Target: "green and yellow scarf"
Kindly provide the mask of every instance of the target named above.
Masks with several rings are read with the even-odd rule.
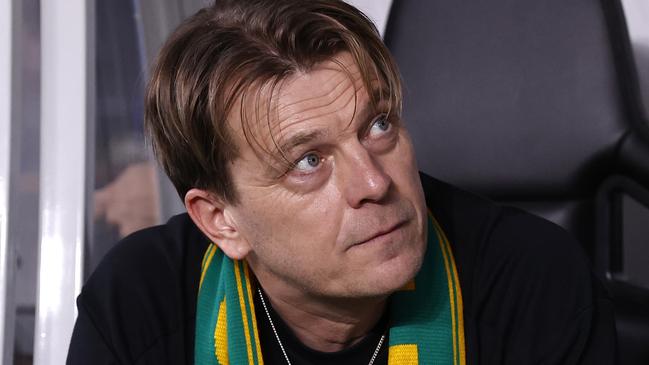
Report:
[[[390,319],[388,365],[442,364],[465,365],[465,350],[462,297],[455,263],[449,241],[433,216],[429,213],[428,228],[428,246],[423,265],[415,280],[390,298]],[[244,261],[231,260],[220,251],[215,244],[211,244],[203,257],[197,307],[195,349],[195,365],[263,365],[263,360],[257,327],[249,269]]]

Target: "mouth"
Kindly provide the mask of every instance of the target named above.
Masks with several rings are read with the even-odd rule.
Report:
[[[362,245],[369,244],[389,239],[392,234],[397,231],[404,226],[408,222],[405,220],[393,225],[389,228],[385,230],[382,230],[378,232],[373,234],[367,238],[353,244],[351,247]]]

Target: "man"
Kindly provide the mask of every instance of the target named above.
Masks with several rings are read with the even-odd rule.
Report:
[[[146,99],[146,123],[156,155],[180,194],[189,213],[172,218],[167,224],[136,233],[117,245],[88,281],[79,298],[79,314],[67,363],[194,364],[532,364],[614,363],[615,350],[614,322],[610,303],[574,241],[557,226],[514,209],[502,207],[418,173],[413,148],[400,115],[401,88],[396,67],[370,21],[350,5],[334,0],[242,0],[220,1],[183,22],[163,47],[152,73]]]

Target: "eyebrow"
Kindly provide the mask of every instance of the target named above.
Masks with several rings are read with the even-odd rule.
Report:
[[[285,153],[283,154],[290,153],[294,149],[300,146],[321,138],[325,135],[325,132],[321,130],[314,130],[316,131],[303,132],[299,132],[295,134],[285,141],[277,145],[280,154]]]

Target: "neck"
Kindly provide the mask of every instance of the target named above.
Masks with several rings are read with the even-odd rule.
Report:
[[[323,352],[336,352],[351,346],[363,339],[377,323],[380,319],[386,307],[387,297],[375,298],[345,299],[336,299],[311,296],[289,290],[282,290],[273,285],[265,285],[261,283],[266,298],[276,312],[304,345],[312,349]]]

